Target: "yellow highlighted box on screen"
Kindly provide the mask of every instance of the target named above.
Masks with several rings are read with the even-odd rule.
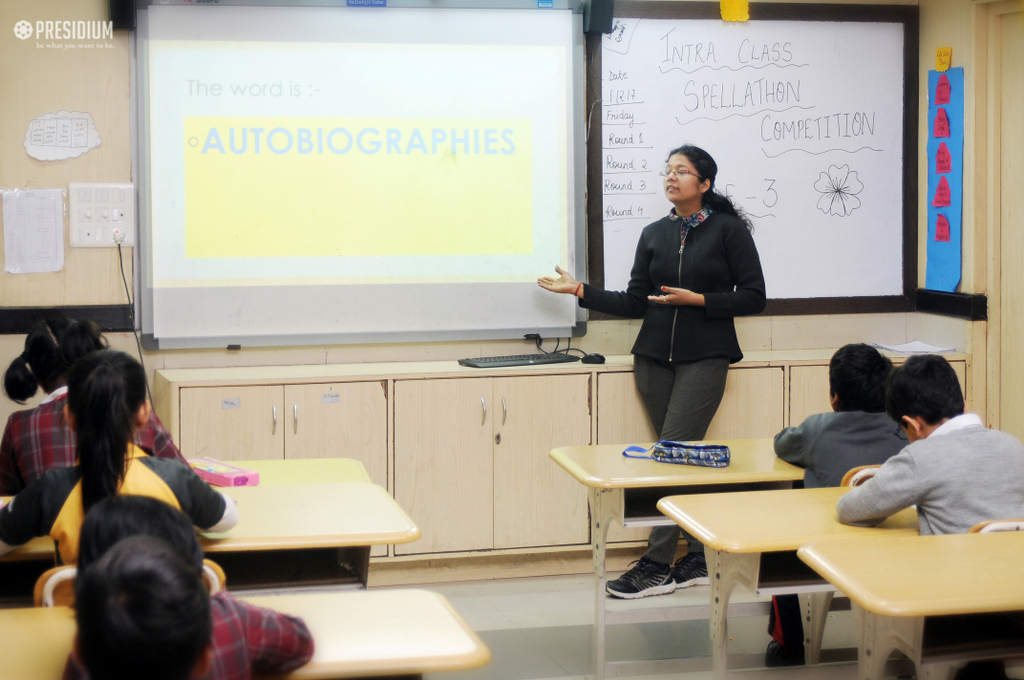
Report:
[[[461,255],[515,255],[533,252],[533,223],[530,120],[493,119],[404,119],[279,117],[185,117],[186,257],[191,258],[250,257]]]

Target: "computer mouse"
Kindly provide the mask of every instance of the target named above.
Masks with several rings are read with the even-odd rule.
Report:
[[[581,362],[587,364],[603,364],[606,360],[604,356],[600,354],[596,353],[592,353],[586,355],[582,357]]]

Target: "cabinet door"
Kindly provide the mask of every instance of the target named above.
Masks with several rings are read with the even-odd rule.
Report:
[[[772,437],[781,430],[784,424],[784,369],[780,367],[765,367],[761,368],[733,368],[729,372],[724,397],[706,435],[706,439],[739,439]]]
[[[349,458],[358,460],[364,464],[373,482],[388,489],[387,460],[387,406],[386,381],[301,385],[289,385],[285,387],[285,459],[314,458]]]
[[[395,499],[421,529],[421,538],[415,542],[396,546],[396,554],[409,554],[486,549],[493,548],[493,418],[495,411],[492,396],[492,380],[487,378],[404,380],[395,382]]]
[[[658,438],[636,387],[633,372],[620,373],[603,373],[598,375],[597,444],[620,444],[624,447],[631,444],[656,442]],[[650,532],[650,528],[638,528],[626,529],[614,522],[609,526],[608,541],[613,542],[646,540]]]
[[[830,400],[829,375],[829,366],[794,366],[790,368],[790,403],[789,426],[799,426],[809,415],[832,412]]]
[[[658,435],[655,431],[642,400],[635,386],[634,373],[602,373],[598,375],[597,444],[623,444],[652,443],[658,440]]]
[[[181,426],[180,449],[186,458],[209,457],[224,461],[261,459],[282,459],[284,454],[284,389],[280,386],[254,386],[256,387],[184,388],[180,391]]]
[[[503,377],[494,381],[494,548],[503,548],[582,544],[588,541],[587,495],[584,487],[549,459],[550,450],[558,446],[587,445],[591,443],[590,381],[588,375]]]

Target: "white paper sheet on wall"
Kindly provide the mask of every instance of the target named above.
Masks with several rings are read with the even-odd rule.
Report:
[[[63,218],[64,212],[64,191],[60,189],[44,189],[40,190],[12,190],[2,191],[5,257],[4,269],[9,273],[39,273],[60,271],[64,266]]]
[[[24,146],[28,155],[39,160],[47,161],[64,160],[77,157],[100,145],[101,141],[96,125],[90,113],[86,112],[73,112],[64,110],[54,113],[48,113],[31,120],[25,135]]]

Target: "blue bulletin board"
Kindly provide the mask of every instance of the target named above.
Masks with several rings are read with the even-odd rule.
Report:
[[[926,289],[954,293],[961,277],[964,130],[964,77],[962,68],[953,68],[943,72],[929,71],[928,88],[928,135],[927,151],[928,177],[927,209],[928,225]]]

